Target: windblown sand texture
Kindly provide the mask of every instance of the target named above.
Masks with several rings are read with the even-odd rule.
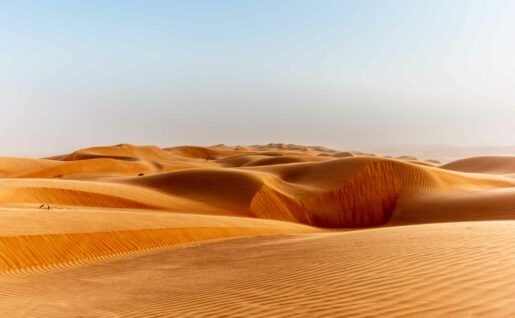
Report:
[[[87,148],[68,154],[42,159],[0,157],[0,313],[2,317],[324,317],[332,316],[381,317],[475,316],[496,317],[515,316],[515,157],[493,156],[468,158],[444,164],[407,155],[392,159],[355,151],[339,151],[323,147],[276,144],[245,146],[185,146],[166,148],[123,144],[115,146]]]

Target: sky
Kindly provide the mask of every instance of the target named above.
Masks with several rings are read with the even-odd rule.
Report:
[[[484,146],[515,145],[515,1],[416,1],[245,0],[121,1],[0,1],[0,155],[50,155],[92,146],[125,143],[167,146],[189,144],[206,145],[222,143],[233,145],[279,142],[330,146],[341,149],[365,149],[372,145],[433,144]]]

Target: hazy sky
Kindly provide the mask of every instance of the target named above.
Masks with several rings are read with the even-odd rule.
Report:
[[[169,145],[188,144],[251,144],[275,141],[360,149],[364,145],[431,143],[482,145],[515,145],[515,1],[329,1],[325,0],[227,1],[206,0],[158,1],[0,1],[0,153],[4,155],[59,153],[87,146],[123,143]]]

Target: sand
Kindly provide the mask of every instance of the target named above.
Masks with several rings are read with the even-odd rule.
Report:
[[[165,148],[123,144],[115,146],[96,147],[43,159],[0,157],[0,285],[0,314],[7,317],[174,317],[253,316],[257,317],[398,316],[515,316],[515,231],[515,162],[513,157],[472,157],[444,164],[406,154],[395,158],[354,151],[341,151],[324,147],[277,144],[242,146],[185,146]]]

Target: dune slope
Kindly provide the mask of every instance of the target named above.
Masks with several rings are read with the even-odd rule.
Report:
[[[440,166],[440,168],[445,169],[463,172],[494,174],[503,175],[515,173],[515,157],[505,156],[483,156],[481,157],[475,157],[463,159],[451,162]]]
[[[313,228],[291,223],[254,219],[247,219],[230,217],[159,213],[150,211],[84,210],[55,210],[49,211],[11,209],[0,213],[0,217],[3,227],[0,231],[0,272],[16,272],[27,269],[32,271],[38,268],[57,268],[90,260],[104,259],[126,253],[133,253],[147,250],[177,246],[195,242],[232,237],[279,233],[293,233],[318,232]]]
[[[81,267],[17,277],[0,277],[0,309],[10,317],[116,317],[137,317],[141,316],[182,317],[244,316],[249,317],[368,317],[372,316],[391,317],[469,317],[473,316],[508,317],[515,314],[515,266],[515,234],[513,221],[425,225],[338,233],[238,239],[176,250],[164,250],[105,263],[90,264]]]

